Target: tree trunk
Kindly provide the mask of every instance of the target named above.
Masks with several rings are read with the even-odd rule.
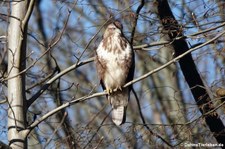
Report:
[[[215,110],[213,113],[207,113],[214,110],[214,107],[210,98],[210,97],[205,89],[203,88],[204,84],[196,68],[196,66],[193,59],[191,54],[187,54],[187,55],[180,59],[179,62],[181,69],[186,80],[191,90],[193,96],[198,106],[200,111],[204,116],[206,123],[211,131],[218,142],[219,143],[224,143],[225,138],[224,125]],[[182,33],[182,29],[178,24],[178,23],[173,15],[168,3],[167,0],[158,0],[158,14],[165,30],[167,31],[171,41],[173,40],[172,45],[175,51],[175,56],[178,56],[189,50],[188,46],[185,40],[185,39],[174,40],[174,38],[183,36]]]
[[[8,81],[8,102],[9,106],[8,111],[8,138],[10,147],[18,149],[21,148],[27,148],[26,144],[26,137],[22,133],[26,126],[26,118],[25,114],[26,110],[25,102],[26,104],[25,91],[25,74],[19,74],[19,72],[25,68],[26,46],[26,25],[23,24],[23,20],[27,11],[28,0],[24,0],[22,1],[15,1],[11,2],[11,12],[9,21],[10,21],[8,29],[8,78],[10,78]]]

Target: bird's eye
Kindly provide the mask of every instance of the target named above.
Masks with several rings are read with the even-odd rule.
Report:
[[[111,30],[115,30],[117,28],[113,27],[111,28],[109,29]]]

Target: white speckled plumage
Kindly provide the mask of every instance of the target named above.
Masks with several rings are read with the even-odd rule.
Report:
[[[97,50],[97,54],[101,60],[102,59],[105,60],[107,69],[104,76],[105,76],[104,81],[106,88],[116,88],[116,87],[124,85],[126,80],[127,75],[125,73],[124,75],[124,70],[123,66],[120,66],[124,63],[126,63],[127,59],[125,59],[131,57],[131,47],[129,46],[127,46],[125,50],[121,51],[121,53],[119,54],[112,51],[108,51],[103,49],[101,45],[102,44],[102,42]],[[119,40],[117,39],[112,39],[115,40]]]
[[[115,92],[114,92],[107,96],[113,108],[112,113],[112,118],[113,122],[117,125],[121,125],[125,120],[126,112],[126,108],[128,103],[130,88],[123,88],[122,90],[118,90],[128,81],[132,79],[133,75],[129,74],[134,72],[129,70],[132,69],[134,61],[133,60],[133,50],[126,38],[124,38],[121,28],[119,28],[116,23],[111,23],[107,28],[103,36],[103,39],[100,44],[96,51],[96,64],[99,77],[104,88],[107,90],[119,89]],[[120,23],[119,25],[121,27],[123,26]]]

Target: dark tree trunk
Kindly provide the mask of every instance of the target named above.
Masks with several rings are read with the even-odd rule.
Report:
[[[214,107],[207,91],[203,88],[204,86],[203,82],[196,68],[196,66],[193,59],[191,54],[187,54],[187,55],[180,59],[179,62],[180,67],[183,74],[191,90],[193,96],[199,108],[200,112],[204,115],[205,121],[208,126],[216,139],[219,143],[224,143],[225,141],[225,131],[224,126],[217,112],[215,111],[210,113],[210,114],[207,112],[213,111]],[[164,28],[168,33],[169,39],[174,42],[172,42],[172,46],[174,47],[175,55],[176,56],[178,56],[189,50],[189,48],[185,40],[185,39],[174,40],[174,38],[181,36],[183,36],[182,33],[182,29],[179,25],[177,21],[175,19],[167,1],[168,0],[158,0],[158,14],[160,18],[162,24]]]

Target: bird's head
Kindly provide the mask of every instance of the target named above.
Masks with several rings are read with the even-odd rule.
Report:
[[[119,21],[116,21],[108,25],[103,36],[103,38],[110,37],[108,36],[115,35],[121,35],[122,34],[122,30],[123,26],[122,25]]]

